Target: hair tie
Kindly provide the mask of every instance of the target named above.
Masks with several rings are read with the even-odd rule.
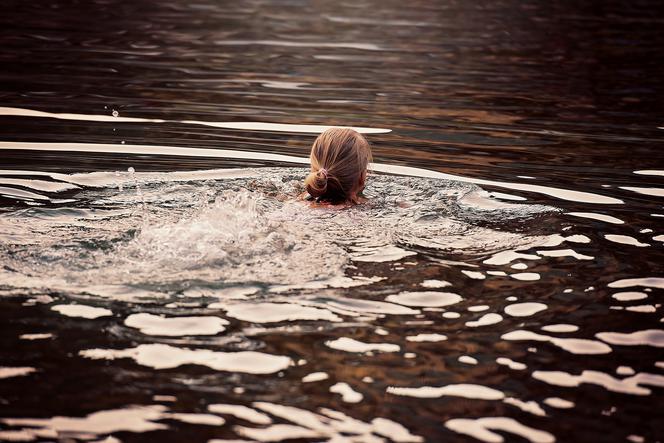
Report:
[[[320,168],[318,172],[322,173],[327,179],[328,176],[328,170],[325,168]]]

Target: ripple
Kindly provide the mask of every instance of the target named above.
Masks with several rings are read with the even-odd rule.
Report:
[[[622,379],[618,379],[602,372],[590,370],[585,370],[579,375],[575,375],[562,371],[534,371],[532,377],[536,379],[552,385],[566,387],[577,387],[585,383],[599,385],[610,391],[619,393],[643,396],[649,395],[651,390],[639,385],[650,385],[664,387],[664,376],[645,373],[638,374],[634,376]]]
[[[492,431],[495,430],[510,433],[516,435],[534,443],[551,443],[555,442],[555,438],[552,434],[526,426],[509,417],[486,417],[475,419],[450,419],[445,422],[445,427],[455,432],[469,436],[488,443],[500,443],[504,441],[502,436]]]
[[[447,336],[441,334],[431,333],[423,333],[413,336],[407,336],[405,340],[412,342],[434,342],[443,341],[447,340]]]
[[[439,387],[424,386],[415,388],[388,386],[386,392],[394,395],[423,398],[438,398],[446,396],[460,397],[472,399],[485,400],[502,400],[505,396],[501,391],[481,385],[471,384],[452,384]]]
[[[575,325],[567,324],[554,324],[550,325],[544,325],[541,329],[547,332],[560,333],[569,333],[578,331],[579,327]]]
[[[428,280],[424,280],[424,281],[420,283],[420,286],[427,288],[434,289],[452,286],[450,282],[439,280],[434,279],[430,279]]]
[[[619,301],[633,301],[645,299],[649,296],[642,292],[630,291],[625,292],[620,292],[612,294],[612,298],[613,298]]]
[[[30,367],[4,367],[0,366],[0,379],[15,377],[24,376],[28,375],[34,372],[36,372],[36,368]]]
[[[271,418],[267,415],[246,406],[229,404],[212,404],[208,406],[208,410],[217,414],[223,414],[230,415],[239,419],[253,423],[262,425],[266,425],[272,423]]]
[[[583,212],[571,212],[566,214],[582,218],[587,218],[605,222],[613,224],[623,224],[625,222],[615,217],[604,214]]]
[[[36,150],[56,152],[72,152],[162,155],[172,155],[177,156],[240,159],[270,161],[289,163],[308,164],[310,160],[306,158],[268,153],[260,153],[249,151],[236,151],[217,149],[194,148],[169,146],[117,144],[12,142],[0,141],[0,149],[17,150]],[[418,168],[397,165],[371,164],[370,168],[375,171],[400,175],[451,180],[482,185],[501,187],[538,193],[569,201],[597,204],[623,204],[623,200],[598,194],[537,185],[493,181],[459,176]],[[315,132],[320,132],[330,127],[322,127],[318,126]],[[194,122],[210,126],[218,126],[214,123]],[[256,129],[251,125],[247,128],[243,126],[237,129]],[[192,121],[185,121],[182,123],[195,123]],[[261,122],[255,126],[266,125]]]
[[[157,430],[169,429],[167,425],[154,422],[165,418],[164,414],[167,409],[161,405],[151,405],[147,406],[133,406],[122,409],[107,410],[95,412],[83,417],[70,417],[58,416],[44,419],[32,418],[12,418],[0,419],[4,423],[11,426],[29,426],[22,431],[34,438],[41,437],[58,438],[59,434],[66,433],[96,435],[102,435],[117,432],[125,432],[142,433]]]
[[[652,245],[640,242],[636,239],[630,236],[624,235],[619,235],[607,234],[603,237],[615,243],[617,243],[634,246],[641,247],[647,247]]]
[[[643,346],[664,347],[664,330],[649,329],[649,330],[636,331],[631,333],[605,332],[597,333],[595,336],[601,340],[614,345],[629,346]]]
[[[611,347],[601,342],[587,339],[565,338],[558,338],[523,330],[515,330],[501,336],[502,339],[510,341],[530,340],[534,341],[549,342],[562,349],[573,354],[591,355],[600,354],[606,354],[612,351]]]
[[[575,251],[571,249],[562,249],[560,250],[538,250],[537,254],[544,256],[551,257],[568,257],[566,256],[572,257],[578,260],[592,260],[596,257],[580,254]]]
[[[192,349],[175,347],[163,344],[143,344],[136,347],[121,350],[101,349],[92,349],[80,351],[78,355],[95,360],[100,359],[112,360],[126,358],[130,358],[140,365],[160,370],[174,368],[188,364],[204,366],[220,371],[241,372],[252,374],[271,374],[288,368],[292,363],[291,359],[287,357],[274,355],[251,351],[231,352],[219,352],[203,349]]]
[[[477,320],[473,321],[469,321],[465,323],[466,326],[476,328],[474,327],[478,327],[496,324],[501,322],[504,318],[499,314],[493,313],[489,313],[484,315]]]
[[[112,316],[113,312],[109,309],[83,305],[75,305],[56,305],[51,307],[51,310],[58,312],[64,316],[89,319],[94,319],[102,317]]]
[[[154,315],[146,313],[140,313],[138,314],[133,314],[126,318],[124,324],[127,326],[138,329],[144,334],[158,336],[183,336],[206,335],[214,335],[225,330],[225,325],[229,325],[229,321],[216,317],[203,316],[195,317],[167,317]]]
[[[389,353],[401,351],[399,345],[387,343],[368,343],[362,342],[346,337],[341,337],[337,339],[326,341],[325,345],[333,349],[355,353],[364,353],[376,351]]]
[[[188,120],[177,121],[173,120],[153,119],[107,115],[80,114],[64,113],[53,113],[21,108],[0,107],[0,115],[6,115],[28,117],[51,118],[62,120],[89,121],[117,123],[141,123],[170,124],[177,123],[210,126],[225,129],[252,131],[264,131],[298,133],[321,133],[333,126],[317,125],[279,124],[274,123],[256,122],[219,122]],[[372,128],[350,127],[358,132],[368,134],[387,133],[392,131],[388,129]],[[284,84],[284,82],[269,82],[270,85]]]
[[[347,403],[357,403],[361,402],[363,398],[362,394],[358,392],[353,390],[347,383],[340,382],[333,385],[329,387],[329,392],[334,393],[340,394],[342,396],[342,400]]]
[[[403,292],[391,295],[386,298],[387,301],[396,303],[407,306],[422,307],[441,307],[456,304],[464,299],[458,294],[446,292],[424,291],[419,292]]]
[[[226,315],[239,320],[256,323],[269,323],[287,321],[312,320],[323,320],[335,322],[340,322],[342,319],[328,310],[319,308],[307,307],[289,303],[278,303],[264,302],[262,303],[245,303],[229,305],[225,307]]]
[[[664,197],[664,188],[655,188],[635,187],[618,187],[622,189],[645,195],[661,197]]]
[[[308,383],[321,381],[325,380],[329,378],[328,374],[324,372],[313,372],[303,377],[301,381],[304,383]]]
[[[532,273],[520,273],[510,274],[510,277],[517,280],[524,281],[535,281],[540,280],[541,277],[539,273],[535,273],[531,272]]]
[[[549,406],[560,409],[569,409],[574,407],[576,403],[557,397],[550,397],[546,399],[542,402]]]
[[[416,253],[411,251],[407,251],[401,248],[390,245],[374,248],[352,248],[357,252],[351,256],[353,260],[359,262],[372,262],[379,263],[399,260],[406,257],[416,255]]]
[[[331,441],[342,441],[350,438],[354,441],[377,441],[376,435],[388,437],[393,441],[401,443],[419,443],[423,441],[422,437],[410,433],[407,428],[396,422],[382,417],[377,417],[368,422],[363,422],[348,416],[344,413],[327,408],[320,408],[318,413],[294,407],[265,402],[254,402],[251,406],[271,414],[289,423],[290,424],[276,424],[263,428],[252,428],[241,426],[235,427],[235,431],[240,435],[256,441],[264,442],[308,438],[323,439]]]
[[[513,317],[526,317],[531,316],[548,308],[545,304],[541,303],[531,302],[524,303],[518,303],[509,305],[504,308],[504,312]]]
[[[511,359],[504,357],[500,357],[496,359],[496,363],[500,365],[506,366],[513,370],[525,370],[528,366],[523,363],[514,361]]]
[[[21,334],[18,339],[27,340],[40,340],[53,338],[55,336],[51,333],[36,333],[32,334]]]
[[[475,358],[467,355],[463,355],[458,358],[458,361],[462,363],[472,365],[476,365],[478,364],[478,360]]]
[[[607,285],[611,288],[624,288],[628,287],[637,286],[659,288],[664,289],[664,278],[656,277],[646,277],[644,278],[634,278],[618,280],[610,283]]]

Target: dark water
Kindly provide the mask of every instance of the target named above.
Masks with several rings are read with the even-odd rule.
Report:
[[[0,396],[0,441],[398,441],[608,441],[655,442],[663,439],[664,331],[662,327],[664,180],[662,97],[663,10],[659,2],[458,2],[330,1],[154,2],[136,1],[5,2],[0,19]],[[312,208],[293,199],[301,190],[309,148],[321,126],[358,126],[372,143],[375,163],[367,190],[370,204],[341,211]]]

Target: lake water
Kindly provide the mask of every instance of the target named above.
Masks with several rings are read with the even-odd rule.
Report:
[[[604,441],[655,442],[664,439],[664,338],[662,298],[664,291],[664,131],[661,51],[664,46],[660,2],[468,2],[322,1],[163,2],[101,0],[47,4],[9,2],[0,18],[0,325],[0,441],[200,442],[247,441],[417,442],[462,441]],[[369,203],[344,210],[316,208],[298,200],[313,140],[326,126],[351,126],[366,134],[375,155],[366,191]]]

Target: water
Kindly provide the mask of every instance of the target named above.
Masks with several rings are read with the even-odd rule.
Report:
[[[3,47],[0,98],[0,440],[15,441],[398,441],[661,441],[664,377],[662,313],[663,179],[661,100],[661,6],[656,2],[621,3],[423,2],[268,2],[219,3],[214,2],[62,2],[46,6],[14,1],[0,18]],[[310,145],[318,132],[331,125],[353,126],[368,136],[375,152],[365,205],[339,210],[316,208],[298,200]]]

